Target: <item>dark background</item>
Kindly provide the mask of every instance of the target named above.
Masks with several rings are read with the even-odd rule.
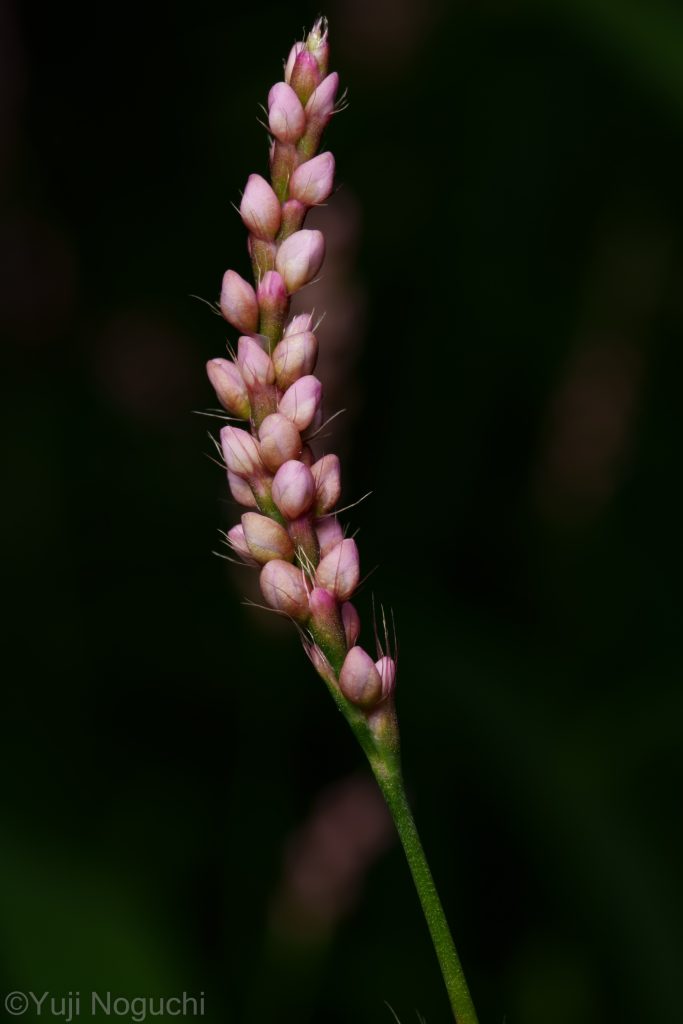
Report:
[[[350,513],[366,570],[379,566],[358,600],[369,639],[372,593],[395,612],[401,651],[399,708],[407,776],[421,830],[484,1023],[680,1022],[680,739],[680,426],[683,306],[683,14],[662,0],[560,0],[544,3],[337,0],[329,5],[333,53],[351,104],[328,131],[341,187],[327,211],[331,253],[315,303],[329,312],[319,332],[331,410],[343,404],[334,444],[344,453],[345,503],[374,494]],[[249,172],[266,169],[266,141],[256,118],[289,46],[319,11],[308,4],[123,3],[113,5],[3,4],[0,30],[0,323],[4,344],[3,509],[5,665],[0,866],[0,981],[4,990],[157,995],[204,992],[208,1021],[359,1023],[400,1021],[447,1021],[449,1009],[408,873],[353,741],[288,629],[240,603],[250,576],[211,556],[218,530],[237,520],[205,431],[219,425],[191,413],[216,404],[202,373],[205,359],[221,354],[228,331],[194,295],[213,302],[226,267],[247,273],[243,228],[232,209]]]

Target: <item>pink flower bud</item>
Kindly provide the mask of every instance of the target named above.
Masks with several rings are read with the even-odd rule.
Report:
[[[325,255],[325,242],[322,233],[317,230],[302,229],[289,236],[282,244],[277,253],[275,262],[276,268],[283,278],[287,289],[290,294],[297,291],[314,278],[320,269]]]
[[[316,587],[311,592],[309,596],[309,604],[311,619],[310,625],[313,636],[327,648],[331,647],[340,653],[344,651],[346,645],[344,631],[339,606],[334,596],[326,590]]]
[[[349,602],[345,602],[341,608],[341,613],[348,649],[352,648],[356,643],[359,636],[361,627],[360,618],[354,605]]]
[[[292,561],[294,556],[294,550],[292,542],[286,530],[278,523],[269,517],[251,512],[242,515],[242,525],[244,536],[249,552],[258,563],[263,564],[273,559],[281,559],[287,561]]]
[[[376,661],[375,665],[382,681],[382,700],[386,699],[392,695],[395,689],[396,667],[395,661],[391,657],[385,656]]]
[[[242,478],[247,479],[259,473],[261,466],[257,445],[250,433],[245,430],[226,425],[220,432],[220,436],[223,454],[229,471]]]
[[[306,124],[306,117],[302,103],[297,94],[291,86],[284,82],[278,82],[270,90],[268,99],[270,132],[281,142],[294,144],[300,139],[304,132]]]
[[[285,338],[295,334],[304,333],[310,331],[313,320],[313,313],[305,313],[294,316],[290,322],[285,328],[283,336]]]
[[[283,204],[282,211],[282,223],[280,235],[281,239],[285,239],[302,228],[303,223],[308,208],[296,198],[290,198]]]
[[[267,271],[259,283],[256,294],[258,304],[262,317],[264,314],[274,319],[283,320],[288,308],[288,297],[282,277],[276,271]]]
[[[275,371],[271,360],[259,343],[249,336],[241,336],[238,341],[237,362],[246,386],[251,389],[262,385],[274,383],[275,378]]]
[[[345,539],[339,544],[321,560],[317,568],[315,577],[317,585],[329,590],[335,594],[339,601],[346,601],[351,597],[358,584],[360,576],[359,556],[355,541],[351,539]]]
[[[233,497],[238,503],[244,506],[254,508],[258,507],[257,502],[251,489],[246,480],[239,476],[228,470],[227,476],[230,490]]]
[[[242,525],[236,525],[229,530],[227,536],[228,542],[235,553],[246,562],[250,564],[255,564],[251,553],[246,541],[244,531]]]
[[[302,103],[305,104],[313,92],[320,83],[322,77],[318,63],[313,54],[304,48],[296,57],[290,75],[290,85]]]
[[[260,579],[261,590],[265,600],[271,607],[288,615],[303,625],[307,621],[309,612],[308,605],[308,594],[302,571],[294,567],[290,562],[274,559],[266,563],[261,572]]]
[[[344,661],[339,678],[340,689],[346,698],[356,705],[367,710],[378,704],[382,697],[382,681],[379,673],[371,658],[361,647],[355,646],[348,653]]]
[[[319,520],[316,524],[316,531],[320,547],[320,555],[323,557],[336,547],[344,538],[342,527],[336,517],[329,516]]]
[[[220,306],[223,317],[238,330],[247,334],[256,331],[258,324],[258,305],[253,287],[237,273],[232,270],[227,270],[223,277],[220,300]]]
[[[232,361],[221,358],[216,358],[209,361],[206,366],[207,374],[220,402],[226,410],[235,416],[244,419],[249,419],[250,413],[250,404],[245,384],[239,369]]]
[[[278,385],[281,389],[287,389],[298,379],[305,375],[310,375],[315,366],[318,349],[317,339],[312,332],[307,331],[300,334],[292,334],[286,335],[273,351],[272,358]]]
[[[302,42],[296,42],[291,49],[285,64],[284,77],[285,82],[289,83],[296,58],[300,52],[304,49],[306,44]]]
[[[280,512],[289,519],[293,520],[304,514],[311,506],[315,491],[315,486],[311,472],[304,464],[296,460],[289,460],[278,469],[274,477],[272,485],[272,497]]]
[[[332,192],[334,180],[335,162],[333,154],[326,152],[301,164],[294,172],[290,180],[289,188],[290,196],[309,206],[317,205],[324,202]]]
[[[322,386],[319,380],[311,375],[307,375],[294,382],[286,391],[279,403],[279,412],[291,419],[300,431],[304,430],[311,424],[322,399]]]
[[[259,427],[259,437],[261,458],[266,467],[272,472],[276,472],[286,461],[298,459],[301,452],[302,445],[300,433],[290,419],[278,413],[267,415]]]
[[[305,111],[307,119],[312,120],[324,127],[332,116],[339,84],[339,75],[334,71],[324,79],[307,101]]]
[[[329,61],[329,53],[328,30],[327,21],[324,17],[320,17],[315,23],[309,34],[305,44],[307,49],[312,53],[315,58],[322,76],[326,75]]]
[[[280,203],[270,184],[261,176],[257,174],[251,174],[248,179],[240,206],[240,214],[245,225],[250,232],[258,238],[266,240],[274,239],[279,229],[281,220],[281,208]]]
[[[330,511],[339,500],[341,493],[340,461],[337,455],[329,454],[324,456],[310,468],[316,484],[315,507],[315,513],[318,517]]]

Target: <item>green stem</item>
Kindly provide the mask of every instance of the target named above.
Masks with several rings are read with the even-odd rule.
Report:
[[[400,766],[386,773],[381,763],[371,765],[393,818],[403,846],[428,926],[457,1024],[478,1024],[476,1012],[466,980],[417,830],[405,792]]]

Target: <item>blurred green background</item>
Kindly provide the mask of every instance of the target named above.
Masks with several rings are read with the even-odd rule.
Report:
[[[407,777],[423,836],[484,1023],[680,1022],[681,918],[680,464],[683,292],[683,12],[674,3],[597,0],[443,2],[439,0],[335,0],[328,5],[334,52],[351,104],[328,131],[341,187],[328,209],[331,254],[315,307],[329,310],[319,334],[331,407],[346,406],[334,437],[344,457],[346,503],[371,490],[373,496],[349,513],[367,570],[379,566],[358,599],[369,638],[372,594],[395,610],[401,653],[399,706]],[[226,267],[247,273],[243,228],[232,208],[249,172],[266,168],[266,144],[257,116],[289,46],[319,12],[310,4],[134,3],[81,7],[27,3],[3,5],[0,40],[0,326],[4,342],[3,500],[5,673],[0,864],[0,985],[6,990],[157,995],[204,992],[207,1022],[337,1024],[392,1021],[448,1021],[447,1003],[409,876],[353,741],[288,629],[240,603],[249,575],[213,557],[218,529],[236,521],[222,474],[207,458],[211,422],[191,413],[216,404],[202,373],[205,359],[221,353],[228,331],[193,295],[213,301]]]

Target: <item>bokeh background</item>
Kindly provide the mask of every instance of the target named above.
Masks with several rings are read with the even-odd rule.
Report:
[[[372,595],[393,608],[401,643],[400,709],[407,777],[417,816],[484,1023],[556,1024],[681,1021],[681,865],[680,451],[683,302],[683,13],[665,0],[460,0],[331,0],[333,60],[349,90],[349,109],[330,126],[341,187],[323,216],[331,251],[321,283],[303,299],[328,313],[320,331],[330,411],[343,406],[332,442],[344,453],[345,502],[373,495],[348,513],[371,576],[359,600],[369,634]],[[210,553],[236,516],[206,433],[220,424],[192,412],[216,405],[202,372],[205,359],[221,353],[229,331],[201,300],[215,301],[224,268],[248,271],[243,229],[232,208],[249,172],[266,168],[266,145],[258,111],[290,45],[319,12],[315,5],[192,3],[45,4],[4,2],[0,10],[0,319],[5,377],[2,432],[5,662],[0,869],[0,981],[4,990],[161,995],[204,992],[207,1022],[366,1024],[449,1020],[447,1002],[404,861],[353,740],[287,628],[240,603],[251,578]]]

